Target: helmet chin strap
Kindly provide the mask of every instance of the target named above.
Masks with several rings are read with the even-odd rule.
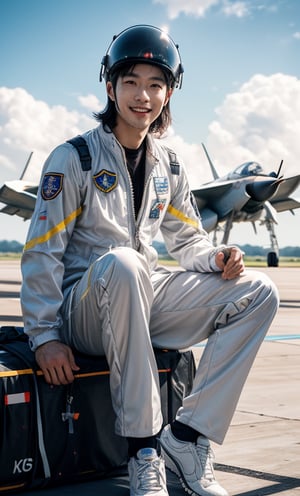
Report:
[[[108,61],[108,54],[104,55],[101,62],[101,65],[99,77],[99,80],[101,83],[104,78],[105,69],[106,69]]]

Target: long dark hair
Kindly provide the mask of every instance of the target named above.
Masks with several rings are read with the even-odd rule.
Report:
[[[117,124],[117,112],[115,102],[108,97],[106,106],[104,110],[97,113],[93,113],[93,115],[98,122],[102,122],[105,130],[113,130]],[[158,136],[159,137],[165,133],[171,124],[172,121],[170,107],[170,99],[162,110],[160,114],[153,123],[149,126],[149,132]],[[132,64],[125,64],[108,77],[111,82],[114,92],[115,92],[117,81],[119,77],[122,77],[127,74],[129,70],[133,69]],[[168,89],[172,89],[174,86],[174,80],[171,74],[164,70],[162,70],[165,78]]]

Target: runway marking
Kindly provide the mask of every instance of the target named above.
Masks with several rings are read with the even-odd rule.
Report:
[[[270,335],[265,337],[264,341],[274,341],[291,340],[300,339],[300,334],[290,334],[286,335]]]
[[[14,299],[19,300],[20,296],[20,293],[18,292],[14,292],[12,291],[8,292],[0,291],[0,298],[7,299]]]
[[[1,315],[0,318],[0,326],[2,322],[22,322],[23,324],[23,320],[22,316],[18,316],[14,315],[15,316],[7,315]]]
[[[292,340],[296,340],[300,339],[300,334],[288,334],[286,335],[270,335],[265,337],[264,341],[277,341]],[[203,344],[202,342],[195,345],[195,347],[205,347],[206,345],[206,340]]]

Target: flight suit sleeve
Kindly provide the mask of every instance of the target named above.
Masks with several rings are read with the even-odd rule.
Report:
[[[24,322],[24,331],[28,334],[30,347],[34,352],[38,346],[52,340],[60,340],[60,330],[62,322],[60,310],[63,300],[62,287],[64,272],[63,256],[77,219],[81,211],[81,197],[80,193],[81,171],[80,162],[75,149],[70,145],[64,144],[55,149],[48,158],[43,169],[35,207],[28,233],[21,262],[22,277],[21,298],[21,304]]]
[[[181,266],[187,270],[205,272],[220,271],[215,262],[216,253],[224,248],[224,245],[219,245],[217,248],[212,245],[207,233],[203,228],[200,215],[198,211],[192,194],[189,185],[186,172],[183,164],[181,162],[179,174],[175,181],[171,176],[171,186],[172,192],[171,201],[169,205],[162,224],[161,229],[169,254],[178,261]]]

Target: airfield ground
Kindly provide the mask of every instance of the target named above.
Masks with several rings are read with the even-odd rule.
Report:
[[[267,336],[258,354],[253,367],[248,378],[223,446],[213,445],[216,457],[217,478],[232,496],[300,496],[300,267],[282,267],[276,268],[259,268],[270,276],[278,287],[281,299],[280,307]],[[19,295],[21,277],[19,260],[1,260],[0,265],[0,325],[22,325]],[[129,496],[127,476],[111,479],[92,481],[86,483],[26,492],[26,496],[80,496],[84,495]],[[184,496],[184,492],[175,477],[168,473],[168,487],[170,496]],[[193,349],[197,362],[204,348],[200,346]]]

